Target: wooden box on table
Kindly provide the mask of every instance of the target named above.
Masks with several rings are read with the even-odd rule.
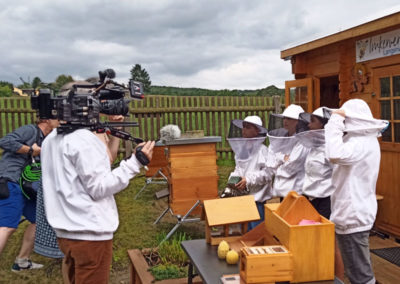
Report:
[[[335,243],[334,224],[319,214],[305,197],[299,195],[292,190],[285,198],[279,206],[266,204],[265,207],[265,222],[267,231],[291,252],[293,259],[293,266],[294,270],[292,283],[328,280],[334,279],[334,247]],[[303,219],[319,222],[321,224],[305,225],[297,225]]]
[[[212,245],[218,245],[223,240],[224,240],[230,243],[240,240],[244,236],[247,231],[247,222],[259,220],[260,216],[255,203],[254,196],[250,195],[237,197],[225,198],[204,201],[204,205],[206,224],[205,232],[206,234],[206,242]],[[230,226],[241,224],[241,233],[232,237],[229,232]],[[213,229],[216,227],[222,227],[223,231],[217,236],[213,234]]]
[[[240,276],[244,281],[246,283],[271,283],[287,281],[292,281],[293,277],[293,258],[291,253],[283,246],[279,245],[273,246],[261,246],[245,247],[240,250]]]
[[[218,197],[218,182],[216,143],[221,141],[221,137],[217,136],[206,137],[200,138],[192,138],[178,139],[165,143],[167,149],[167,160],[168,164],[167,169],[168,184],[170,193],[169,200],[169,206],[175,215],[185,215],[199,199],[201,201],[209,199],[214,199]],[[197,207],[191,214],[196,215],[201,214],[201,208]]]

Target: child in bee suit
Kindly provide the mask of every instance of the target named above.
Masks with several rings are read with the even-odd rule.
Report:
[[[310,150],[302,145],[294,135],[307,129],[307,123],[299,119],[299,115],[304,112],[303,107],[292,104],[286,108],[282,114],[270,114],[268,136],[270,143],[267,164],[275,173],[275,177],[273,185],[273,195],[277,197],[284,198],[289,192],[293,190],[301,194],[303,185],[304,175],[304,163],[309,151]]]
[[[239,177],[242,179],[235,184],[235,190],[242,191],[239,195],[250,194],[254,196],[260,217],[260,220],[249,223],[248,231],[252,229],[264,220],[264,205],[266,201],[271,198],[271,185],[270,181],[265,182],[265,173],[268,169],[266,167],[266,160],[268,152],[268,148],[263,144],[266,138],[267,130],[263,127],[261,118],[257,116],[248,116],[243,120],[232,120],[229,133],[227,140],[235,154],[235,169],[230,175],[230,177]],[[231,190],[227,188],[221,197],[225,197]]]
[[[332,176],[332,183],[336,188],[331,196],[331,207],[332,211],[330,219],[335,225],[335,231],[344,264],[346,274],[351,283],[360,283],[369,284],[376,283],[370,260],[369,243],[369,232],[375,221],[377,210],[377,203],[375,193],[380,161],[380,146],[377,138],[388,125],[387,121],[374,119],[367,103],[359,99],[353,99],[344,103],[340,110],[333,110],[325,129],[326,155],[334,165]]]
[[[310,151],[305,161],[305,176],[302,190],[302,194],[308,198],[318,213],[328,219],[330,218],[331,210],[330,197],[335,188],[331,180],[333,166],[325,156],[325,132],[324,127],[329,118],[324,115],[323,107],[319,107],[312,114],[308,113],[299,114],[301,119],[308,123],[309,130],[296,134],[297,138],[303,146],[310,149]]]

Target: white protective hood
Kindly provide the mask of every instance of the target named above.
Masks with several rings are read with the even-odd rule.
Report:
[[[261,146],[264,142],[266,138],[267,137],[256,137],[254,138],[227,138],[227,140],[235,154],[235,157],[237,161],[242,161],[244,162],[249,160],[253,155],[257,154]]]
[[[317,148],[325,145],[325,130],[323,129],[319,129],[317,130],[310,130],[299,133],[298,132],[295,136],[302,145],[307,148]]]
[[[345,110],[345,118],[344,123],[345,127],[344,131],[351,135],[369,135],[379,137],[384,130],[389,126],[389,121],[383,120],[373,118],[372,114],[368,105],[364,100],[358,99],[351,99],[343,104],[340,109]],[[331,111],[334,109],[327,109]]]

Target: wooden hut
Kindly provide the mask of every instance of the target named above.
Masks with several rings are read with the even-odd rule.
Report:
[[[390,126],[380,139],[381,157],[380,172],[377,185],[377,194],[382,195],[384,200],[379,201],[377,218],[375,226],[378,230],[400,237],[400,183],[400,12],[377,19],[352,28],[281,51],[281,59],[291,60],[292,70],[295,80],[285,82],[287,104],[294,103],[302,105],[305,110],[311,111],[320,106],[339,107],[346,101],[353,98],[360,98],[368,103],[375,117],[390,121]]]

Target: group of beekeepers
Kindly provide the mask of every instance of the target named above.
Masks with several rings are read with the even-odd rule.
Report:
[[[229,129],[228,141],[235,154],[235,169],[229,177],[241,177],[240,181],[235,184],[235,190],[253,195],[261,217],[260,221],[249,223],[250,230],[264,220],[264,205],[267,200],[277,197],[282,199],[292,190],[306,197],[321,215],[331,220],[335,225],[336,242],[338,246],[335,252],[335,283],[344,283],[344,270],[351,283],[376,283],[370,260],[369,245],[369,233],[374,223],[377,211],[376,186],[380,163],[380,149],[378,138],[389,126],[388,121],[374,119],[367,103],[359,99],[351,99],[344,103],[340,109],[332,109],[321,107],[310,113],[305,112],[300,105],[290,104],[281,114],[270,114],[267,131],[263,126],[261,118],[257,116],[248,116],[243,120],[233,120]],[[269,140],[269,147],[265,146],[267,136]]]

